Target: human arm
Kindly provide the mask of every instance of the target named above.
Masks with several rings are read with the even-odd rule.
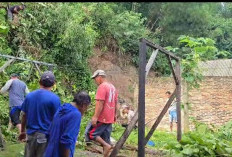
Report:
[[[120,105],[118,103],[118,92],[115,97],[115,114],[114,121],[116,122],[117,121],[117,117],[120,107]]]
[[[27,111],[28,103],[28,98],[26,97],[22,105],[22,109],[21,112],[22,116],[21,123],[21,130],[20,134],[18,138],[21,142],[24,142],[26,138],[26,131],[25,133],[26,128],[27,114],[26,115]]]
[[[97,122],[99,116],[103,108],[104,102],[103,100],[96,100],[95,112],[93,117],[92,118],[92,125],[95,126]]]
[[[21,126],[21,130],[20,134],[18,138],[21,142],[24,142],[26,138],[26,134],[25,130],[26,126],[26,113],[22,111],[21,114],[22,112]]]
[[[104,85],[100,85],[97,90],[95,100],[96,98],[95,112],[92,118],[92,126],[95,126],[100,115],[102,111],[104,106],[104,102],[106,101],[106,89]]]
[[[25,90],[25,94],[28,94],[30,92],[27,86],[26,86]]]
[[[55,96],[53,100],[53,102],[51,106],[50,105],[50,109],[52,117],[54,117],[54,116],[58,109],[61,105],[61,102],[59,97],[57,96]]]
[[[16,14],[20,13],[18,11],[18,7],[16,5],[13,10],[15,14]]]
[[[11,78],[10,81],[9,79],[3,87],[2,87],[0,92],[2,93],[2,94],[7,92],[9,89],[13,81]]]
[[[69,157],[71,152],[71,154],[73,154],[72,149],[73,146],[75,145],[79,132],[81,120],[81,114],[73,113],[69,118],[65,120],[65,128],[60,137],[59,145],[60,151],[60,155],[63,157]]]

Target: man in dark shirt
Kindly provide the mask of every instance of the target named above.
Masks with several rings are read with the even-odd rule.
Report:
[[[18,128],[20,134],[21,130],[21,126],[20,117],[21,106],[24,100],[25,95],[29,93],[29,91],[26,84],[22,81],[19,79],[19,75],[17,74],[12,74],[11,77],[11,79],[6,82],[6,83],[1,89],[0,93],[5,94],[3,93],[9,92],[9,101],[10,113],[10,117],[12,124]]]
[[[18,5],[10,7],[9,7],[7,11],[8,18],[11,22],[14,18],[14,14],[18,14],[20,10],[24,10],[25,9],[25,5]]]

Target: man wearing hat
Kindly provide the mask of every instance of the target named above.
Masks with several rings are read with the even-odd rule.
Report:
[[[40,82],[40,89],[33,91],[27,95],[22,105],[22,123],[21,132],[19,136],[19,140],[22,141],[27,140],[26,145],[25,148],[25,157],[42,157],[46,148],[47,144],[47,140],[48,130],[54,115],[59,107],[61,103],[60,102],[60,98],[55,94],[51,91],[51,90],[55,83],[55,78],[54,74],[50,71],[47,71],[42,74],[39,84]],[[26,127],[27,131],[25,134],[25,128]],[[26,138],[26,133],[27,135],[27,139]]]
[[[2,87],[0,92],[3,94],[4,93],[9,92],[9,101],[10,113],[10,117],[12,124],[18,128],[20,134],[21,130],[21,125],[20,118],[21,106],[24,100],[25,95],[29,93],[29,91],[25,83],[19,79],[19,75],[15,73],[14,72],[11,76],[10,81],[9,79],[3,87]]]
[[[87,134],[90,140],[93,140],[99,143],[103,146],[103,151],[104,157],[108,156],[110,151],[112,147],[111,146],[110,137],[112,129],[112,123],[114,123],[116,119],[116,114],[118,106],[117,105],[118,94],[114,85],[107,81],[106,77],[106,73],[102,70],[98,70],[96,71],[95,71],[92,77],[95,81],[98,86],[97,92],[95,97],[96,101],[95,112],[91,120],[92,126],[88,129]]]

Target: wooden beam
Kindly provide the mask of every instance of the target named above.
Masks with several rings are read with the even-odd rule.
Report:
[[[15,57],[13,56],[0,54],[1,57],[15,59],[24,61],[28,62],[32,62],[37,64],[51,66],[57,66],[55,64],[45,63],[47,62],[42,62],[34,60],[27,59],[19,57]]]
[[[42,73],[39,67],[35,62],[34,64],[36,68],[39,72],[39,73],[41,77]]]
[[[175,88],[175,91],[174,91],[169,99],[161,112],[157,118],[155,122],[147,135],[145,139],[144,145],[146,145],[150,138],[151,137],[158,126],[160,122],[164,116],[165,114],[168,110],[168,109],[173,101],[176,95],[177,91]]]
[[[177,100],[177,107],[176,105],[177,111],[177,140],[180,141],[181,139],[181,133],[182,135],[181,126],[181,74],[180,61],[178,61],[176,67],[176,71],[179,82],[176,87],[177,91],[177,96],[176,94]]]
[[[127,127],[117,143],[116,144],[110,156],[111,157],[116,157],[116,156],[119,152],[119,151],[122,147],[126,140],[127,139],[134,128],[138,120],[138,109],[135,113],[135,114],[131,121]]]
[[[154,44],[147,40],[143,38],[141,38],[140,41],[142,41],[142,40],[146,42],[146,44],[154,49],[158,49],[162,52],[169,55],[174,59],[178,61],[179,60],[181,59],[172,53],[166,50],[162,47],[156,44]]]
[[[1,68],[0,66],[0,72],[4,71],[4,69],[10,65],[15,59],[11,59],[9,60],[5,63],[4,64]]]
[[[31,66],[28,74],[27,81],[29,81],[31,77],[32,72],[34,68],[34,64],[31,64]]]
[[[173,77],[175,81],[176,85],[179,84],[179,81],[174,69],[171,61],[171,57],[168,55],[166,55],[168,59],[169,64],[173,75]]]
[[[145,77],[146,59],[146,44],[145,40],[141,40],[139,51],[139,85],[138,106],[138,157],[144,157],[145,155],[145,147],[144,143],[145,135]]]
[[[153,64],[158,53],[158,49],[154,50],[156,51],[153,50],[153,52],[146,66],[146,79],[147,77],[149,72],[151,67],[152,67]]]

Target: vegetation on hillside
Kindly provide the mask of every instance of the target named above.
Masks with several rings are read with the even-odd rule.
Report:
[[[87,59],[94,53],[92,48],[99,47],[103,52],[112,51],[119,54],[128,54],[131,58],[131,62],[138,66],[138,60],[139,38],[145,38],[167,49],[182,58],[181,66],[183,71],[182,76],[192,87],[198,87],[202,77],[197,65],[201,61],[212,59],[232,58],[232,38],[231,34],[232,30],[232,3],[188,3],[165,3],[161,2],[153,3],[103,3],[44,3],[25,3],[26,9],[20,12],[15,22],[11,23],[6,18],[7,13],[4,8],[0,8],[0,54],[11,55],[51,63],[57,65],[54,69],[57,81],[56,85],[53,91],[61,97],[62,103],[72,101],[72,94],[77,91],[83,89],[89,92],[93,101],[96,87],[90,77],[91,75]],[[0,75],[0,85],[3,86],[12,72],[19,72],[22,80],[26,82],[31,91],[39,87],[38,80],[40,76],[38,72],[33,65],[27,62],[15,61],[12,65],[6,68]],[[8,96],[0,96],[0,120],[2,132],[7,140],[16,141],[16,131],[7,132],[8,116]],[[159,54],[153,67],[159,76],[171,74],[166,57]],[[208,150],[208,146],[196,149],[200,143],[192,143],[187,146],[181,143],[175,150],[179,153],[188,154],[202,152],[202,149]],[[84,128],[93,113],[93,105],[84,117],[82,122],[82,126],[79,138],[80,145],[84,140]],[[219,140],[217,144],[212,146],[217,150],[209,150],[209,154],[218,154],[218,150],[227,155],[231,150],[226,148],[231,144],[228,142],[222,150]],[[1,57],[0,67],[7,61]],[[41,71],[48,70],[47,66],[41,66]],[[0,6],[7,6],[7,3],[0,2]],[[152,51],[149,49],[147,58],[149,58]],[[10,5],[15,5],[20,3],[10,3]],[[215,137],[219,139],[224,135]],[[192,139],[192,134],[187,135]],[[210,140],[213,136],[209,135]],[[191,150],[194,144],[194,150]],[[188,151],[184,148],[188,147]]]

